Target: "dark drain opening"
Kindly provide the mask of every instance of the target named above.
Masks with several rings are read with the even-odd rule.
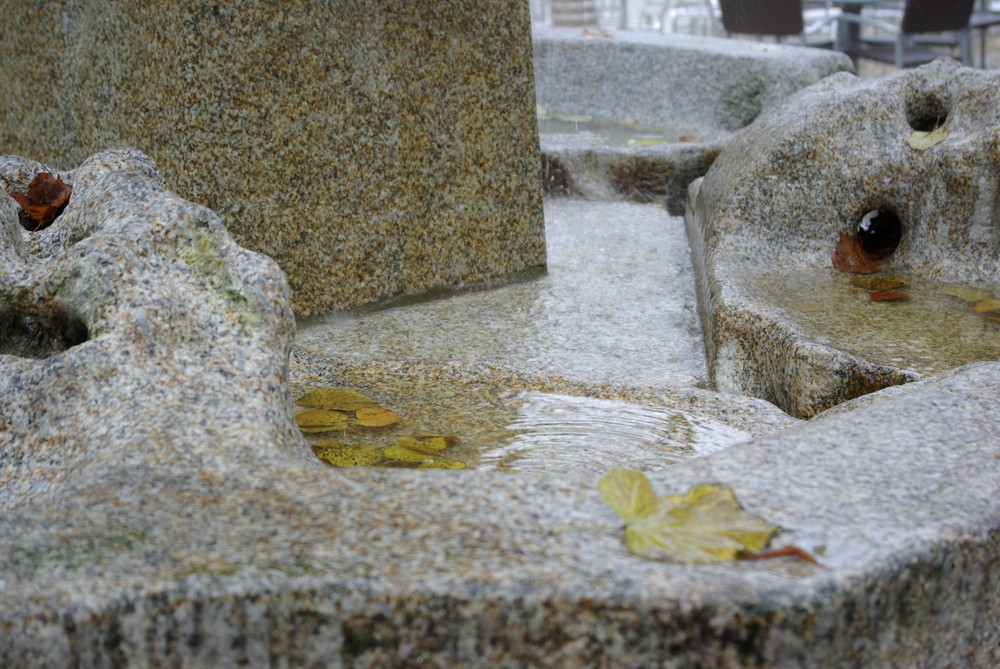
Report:
[[[928,132],[944,124],[953,105],[949,95],[942,91],[934,92],[918,91],[911,93],[906,102],[907,121],[913,130]]]
[[[882,260],[890,256],[897,248],[902,238],[903,230],[903,225],[896,213],[886,208],[880,208],[868,212],[862,218],[857,228],[856,235],[865,254],[875,260]]]
[[[80,316],[65,309],[56,309],[42,318],[26,314],[10,305],[0,304],[0,354],[12,355],[25,358],[43,359],[62,352],[89,339],[89,332],[86,324]]]

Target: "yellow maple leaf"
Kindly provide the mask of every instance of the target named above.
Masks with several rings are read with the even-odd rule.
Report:
[[[722,485],[712,484],[698,486],[681,495],[656,498],[648,479],[641,472],[615,467],[597,484],[601,496],[626,523],[626,546],[633,554],[650,559],[666,558],[687,563],[704,563],[734,560],[742,552],[759,551],[779,529],[744,511],[731,489]]]
[[[357,410],[355,414],[359,425],[365,427],[383,427],[402,421],[401,417],[392,410],[384,408],[363,408]]]
[[[346,429],[348,421],[347,415],[338,411],[326,409],[311,409],[296,415],[295,420],[301,431],[308,433],[322,432]]]

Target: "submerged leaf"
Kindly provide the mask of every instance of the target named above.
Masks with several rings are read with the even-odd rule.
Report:
[[[948,135],[948,130],[941,127],[937,127],[930,131],[914,131],[906,140],[907,144],[912,148],[916,150],[925,150],[943,141]]]
[[[295,418],[296,423],[303,432],[318,432],[347,429],[348,416],[341,412],[328,409],[311,409],[296,415]]]
[[[987,298],[976,301],[972,306],[972,309],[977,313],[984,314],[982,313],[1000,311],[1000,300],[993,298]]]
[[[666,558],[689,563],[700,563],[734,560],[742,551],[759,551],[779,529],[743,510],[731,489],[720,485],[704,485],[693,488],[684,495],[672,496],[657,500],[647,478],[640,472],[619,468],[615,468],[600,481],[598,489],[604,499],[626,522],[626,545],[633,554],[652,559]]]
[[[383,455],[388,458],[404,462],[412,462],[419,463],[432,460],[432,456],[416,450],[399,445],[395,445],[383,450]]]
[[[977,302],[991,297],[991,293],[988,291],[962,286],[942,286],[941,291],[946,294],[960,299],[967,302]]]
[[[631,138],[627,141],[629,145],[646,146],[657,146],[666,144],[667,140],[660,138]]]
[[[416,451],[430,455],[435,454],[445,449],[448,445],[447,440],[443,437],[426,437],[418,439],[401,437],[397,441],[397,445]]]
[[[883,277],[856,276],[851,279],[851,283],[856,286],[871,291],[884,291],[897,289],[908,285],[908,281],[904,278],[895,276]]]
[[[840,238],[833,252],[832,259],[834,266],[842,271],[859,274],[866,274],[877,273],[880,269],[878,263],[871,258],[864,250],[859,239],[852,235],[841,233]]]
[[[911,299],[910,295],[902,291],[894,290],[879,290],[870,294],[869,299],[872,301],[880,302],[897,301],[907,301]]]
[[[332,466],[341,467],[370,466],[380,462],[383,458],[382,448],[377,445],[369,444],[358,444],[350,445],[332,440],[328,442],[321,442],[315,445],[313,449],[319,459]]]
[[[363,394],[349,389],[331,388],[321,388],[310,392],[299,398],[295,402],[302,406],[330,409],[340,409],[346,411],[354,411],[358,409],[376,406],[376,402]]]
[[[384,408],[363,408],[356,411],[356,417],[360,426],[367,427],[383,427],[402,421],[401,417],[392,410]]]
[[[702,138],[696,136],[688,135],[683,135],[678,138],[678,141],[684,143],[696,143],[704,141]]]
[[[418,465],[418,468],[427,469],[447,469],[451,470],[456,469],[464,469],[467,465],[463,462],[454,460],[434,459],[429,461],[425,461]]]

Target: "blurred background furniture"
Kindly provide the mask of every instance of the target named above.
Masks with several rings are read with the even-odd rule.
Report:
[[[865,6],[885,6],[889,3],[857,0],[832,0],[843,12],[837,17],[838,27],[836,48],[854,58],[865,58],[894,64],[898,68],[911,67],[929,62],[944,55],[955,55],[956,46],[958,59],[966,65],[972,65],[970,21],[975,0],[905,0],[898,23],[863,13]],[[877,34],[870,36],[861,34],[860,27],[870,27]]]
[[[830,2],[810,2],[813,20],[807,25],[805,18],[806,8],[803,0],[718,0],[722,16],[722,25],[728,34],[744,34],[755,35],[759,37],[770,36],[780,41],[789,36],[796,36],[803,45],[829,47],[833,45],[832,37],[821,42],[809,41],[809,36],[819,34],[828,29],[839,14]],[[817,8],[823,12],[821,16],[814,15]]]

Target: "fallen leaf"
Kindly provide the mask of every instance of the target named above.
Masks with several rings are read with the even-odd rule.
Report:
[[[982,313],[1000,311],[1000,300],[993,298],[987,298],[976,301],[972,306],[972,309],[977,313],[984,314]]]
[[[458,469],[464,469],[467,465],[463,462],[454,460],[434,459],[429,461],[425,461],[418,465],[418,468],[427,469],[447,469],[451,470]]]
[[[401,417],[392,410],[384,408],[363,408],[357,410],[355,414],[359,425],[366,427],[383,427],[402,421]]]
[[[678,138],[678,141],[684,143],[696,143],[704,141],[702,138],[694,136],[688,135],[683,135]]]
[[[381,447],[371,444],[356,444],[350,445],[337,441],[332,440],[317,443],[312,449],[319,459],[332,466],[341,467],[371,466],[383,460],[383,455]]]
[[[58,177],[48,172],[41,172],[31,181],[25,194],[12,191],[10,195],[37,224],[31,231],[39,231],[49,226],[68,204],[73,188]]]
[[[989,298],[992,296],[990,292],[983,290],[961,286],[942,286],[941,291],[946,294],[960,299],[967,302],[977,302],[981,300]]]
[[[910,295],[902,291],[894,290],[880,290],[871,293],[869,297],[870,301],[883,302],[907,301],[911,299]]]
[[[852,285],[871,291],[880,291],[891,290],[907,286],[908,282],[905,278],[893,276],[880,278],[867,276],[856,276],[851,279]]]
[[[311,409],[296,415],[295,420],[301,431],[308,433],[312,433],[346,429],[348,421],[348,416],[341,412],[328,409]]]
[[[420,463],[434,459],[430,455],[401,445],[394,445],[383,450],[383,455],[387,458],[404,462]]]
[[[556,113],[551,113],[548,118],[561,121],[575,123],[588,123],[594,120],[591,115],[580,115]]]
[[[877,273],[880,269],[878,263],[869,257],[862,248],[860,240],[852,235],[841,233],[840,238],[833,252],[832,259],[834,266],[842,271],[859,274],[866,274]]]
[[[719,485],[704,485],[693,488],[684,495],[656,498],[648,480],[642,472],[616,467],[602,478],[597,488],[605,502],[626,522],[626,545],[632,553],[649,559],[666,558],[688,563],[702,563],[734,560],[742,551],[759,551],[779,529],[744,511],[729,488]]]
[[[944,140],[948,135],[948,130],[941,127],[937,127],[930,131],[914,131],[906,140],[907,144],[912,148],[916,150],[924,150],[928,149]]]
[[[311,407],[318,407],[328,409],[338,409],[346,411],[355,411],[362,408],[374,407],[377,403],[372,399],[358,392],[349,389],[331,388],[321,388],[310,392],[297,399],[296,403],[302,406]]]
[[[397,441],[397,445],[416,451],[430,455],[433,455],[445,449],[449,445],[444,437],[427,437],[419,439],[401,437]]]
[[[631,138],[627,141],[629,145],[647,146],[656,146],[663,145],[667,143],[666,139],[656,138]]]
[[[981,314],[984,319],[996,322],[1000,322],[1000,312],[986,312]]]
[[[818,560],[806,551],[796,546],[786,546],[777,549],[742,555],[737,559],[744,560],[751,560],[768,559],[780,557],[796,557],[819,566]]]

